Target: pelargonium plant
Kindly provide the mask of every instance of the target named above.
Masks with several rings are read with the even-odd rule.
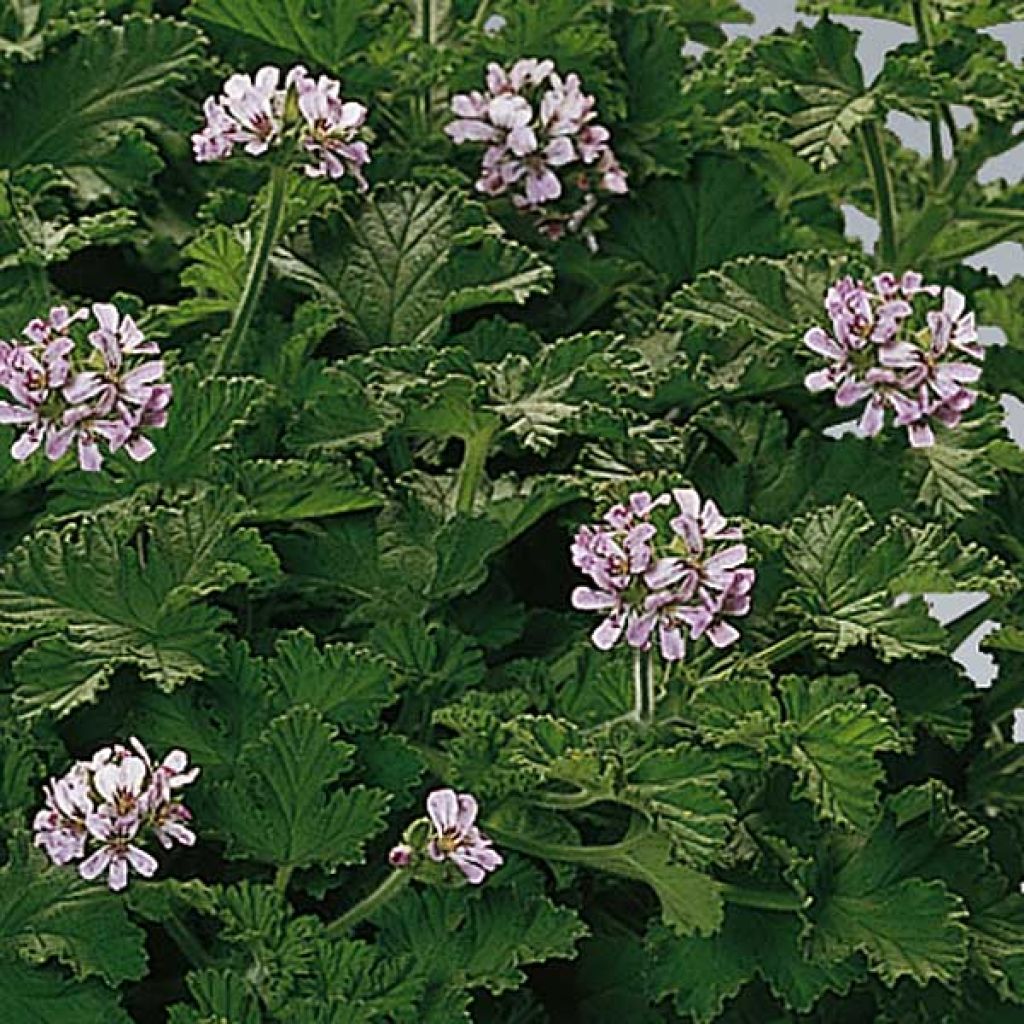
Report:
[[[0,8],[0,1024],[452,1024],[456,1022],[1001,1024],[1024,1017],[1024,462],[1021,268],[998,258],[1021,240],[1021,188],[1011,170],[1024,116],[1024,71],[1006,48],[1020,4],[800,0],[800,23],[760,39],[745,3],[260,0],[91,1]],[[853,209],[878,226],[870,245],[854,234]],[[885,51],[883,66],[864,74],[860,55]]]
[[[954,429],[976,402],[979,393],[968,386],[979,380],[985,352],[979,341],[973,312],[966,311],[964,295],[955,288],[924,284],[921,274],[907,270],[898,279],[891,271],[876,275],[871,287],[846,276],[829,288],[824,303],[832,325],[831,334],[819,326],[810,328],[804,336],[805,346],[828,361],[827,367],[809,373],[804,381],[810,392],[833,390],[836,405],[846,409],[864,404],[857,427],[865,437],[874,437],[883,429],[888,411],[897,427],[905,427],[912,447],[928,447],[935,443],[934,423]]]
[[[454,95],[450,107],[457,118],[445,126],[445,131],[457,145],[472,143],[485,145],[480,174],[474,187],[488,197],[508,195],[516,208],[534,217],[541,232],[554,239],[586,231],[587,219],[596,208],[602,194],[623,195],[629,191],[627,177],[611,148],[609,129],[598,122],[594,96],[584,93],[578,73],[560,75],[551,59],[522,58],[506,69],[494,62],[487,66],[486,90]]]
[[[33,318],[23,330],[21,339],[0,343],[0,385],[11,398],[0,402],[0,423],[12,425],[20,431],[11,448],[12,457],[21,462],[41,450],[50,461],[59,460],[74,447],[81,469],[97,473],[103,465],[102,445],[112,453],[123,448],[134,461],[148,460],[156,448],[148,433],[166,426],[174,388],[165,378],[165,368],[157,342],[147,339],[130,315],[122,315],[112,303],[97,303],[70,313],[66,306],[53,307],[46,318]]]

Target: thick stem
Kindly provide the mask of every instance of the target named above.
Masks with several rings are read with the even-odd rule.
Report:
[[[230,371],[242,340],[250,328],[267,277],[271,255],[280,235],[285,217],[289,168],[283,165],[272,167],[267,202],[261,221],[255,230],[246,279],[227,334],[214,366],[214,374]]]
[[[727,883],[720,883],[720,892],[725,900],[735,905],[770,911],[794,912],[806,909],[810,901],[800,897],[793,892],[781,890],[769,891],[754,889],[747,889],[741,886]]]
[[[338,938],[344,936],[349,930],[368,916],[380,906],[387,902],[404,889],[411,879],[411,874],[406,870],[395,870],[373,891],[326,927],[325,934],[330,938]]]
[[[893,266],[897,250],[895,211],[893,190],[891,178],[884,152],[880,130],[877,122],[868,122],[861,126],[861,134],[866,158],[871,176],[876,202],[876,208],[880,229],[879,257],[883,264],[894,271],[900,269]]]
[[[477,491],[484,474],[485,466],[495,429],[492,425],[481,428],[465,440],[463,458],[459,473],[456,503],[456,511],[467,515],[472,512]]]
[[[808,646],[812,639],[811,634],[805,631],[797,631],[751,656],[749,661],[764,666],[769,666],[798,652]]]
[[[277,868],[274,879],[274,889],[283,896],[285,895],[292,876],[293,868],[291,865],[283,865]]]
[[[633,666],[635,709],[636,716],[639,721],[645,723],[650,723],[654,721],[656,700],[655,692],[653,666],[653,651],[634,650],[633,659]]]

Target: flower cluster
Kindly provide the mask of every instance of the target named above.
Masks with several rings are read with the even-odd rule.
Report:
[[[192,846],[196,837],[190,826],[191,814],[176,792],[196,779],[200,769],[188,767],[188,757],[182,750],[172,750],[162,762],[155,765],[139,740],[131,738],[129,747],[118,745],[101,749],[89,761],[79,761],[61,778],[52,778],[45,787],[45,805],[34,818],[35,845],[43,849],[55,865],[79,862],[79,874],[88,881],[107,873],[109,887],[116,892],[126,888],[130,867],[146,878],[153,876],[159,862],[139,844],[150,834],[165,848],[170,850],[175,843]]]
[[[24,460],[42,447],[49,460],[59,460],[74,444],[82,470],[98,471],[102,464],[101,442],[113,453],[123,447],[136,462],[147,459],[156,450],[144,432],[166,426],[173,386],[163,381],[164,368],[156,342],[147,340],[130,315],[122,316],[113,304],[99,303],[71,314],[65,306],[54,307],[46,319],[33,319],[23,331],[24,340],[0,342],[0,388],[6,389],[12,401],[0,401],[0,422],[22,429],[11,450],[14,459]]]
[[[485,144],[481,173],[475,188],[491,197],[508,193],[516,207],[536,215],[541,231],[555,239],[567,232],[578,232],[597,204],[597,192],[622,194],[628,191],[627,179],[610,145],[610,131],[596,122],[595,99],[582,91],[579,77],[574,72],[560,77],[551,60],[523,59],[507,70],[492,62],[487,68],[486,90],[456,95],[451,102],[456,118],[444,129],[457,145],[467,142]]]
[[[873,437],[883,429],[887,409],[892,411],[895,425],[907,428],[911,446],[926,447],[934,444],[933,422],[955,428],[977,399],[977,392],[966,386],[979,380],[984,350],[978,339],[973,312],[965,312],[965,297],[956,289],[923,284],[921,274],[908,270],[900,279],[887,272],[875,277],[870,287],[847,276],[829,288],[824,304],[832,324],[832,334],[817,326],[806,332],[804,345],[828,361],[828,365],[807,375],[804,385],[813,392],[834,390],[836,405],[845,409],[865,402],[858,424],[862,436]]]
[[[429,831],[426,842],[426,855],[436,863],[451,861],[472,885],[480,884],[485,877],[503,864],[503,858],[493,847],[491,841],[477,828],[478,804],[471,794],[458,794],[449,788],[431,792],[427,800]],[[413,865],[417,851],[411,844],[403,842],[391,849],[388,860],[393,867],[403,869]]]
[[[695,489],[677,489],[654,498],[647,492],[632,493],[627,503],[611,507],[600,524],[581,526],[572,544],[573,563],[591,578],[594,586],[579,586],[572,593],[572,603],[577,609],[600,612],[604,618],[591,637],[598,649],[610,650],[624,635],[627,645],[639,650],[650,650],[656,631],[661,654],[668,662],[684,658],[687,631],[692,641],[706,635],[713,645],[721,649],[736,641],[740,634],[727,619],[748,614],[756,572],[745,565],[748,553],[739,527],[730,525],[713,500],[702,501]]]
[[[283,78],[280,69],[268,66],[260,69],[255,76],[236,74],[226,80],[221,97],[207,97],[204,106],[206,126],[192,137],[194,154],[198,162],[224,161],[239,146],[252,156],[259,156],[287,142],[308,159],[303,169],[309,177],[339,179],[349,173],[362,191],[368,187],[362,169],[371,159],[365,136],[366,107],[358,102],[344,100],[340,94],[340,82],[324,75],[315,80],[302,65],[296,65]]]

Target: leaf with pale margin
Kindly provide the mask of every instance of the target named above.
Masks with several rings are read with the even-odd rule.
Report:
[[[7,649],[30,643],[15,663],[16,705],[23,715],[67,714],[83,703],[95,700],[118,668],[132,665],[144,680],[168,691],[202,675],[222,644],[219,629],[229,618],[227,613],[200,601],[232,587],[270,578],[277,572],[276,557],[253,530],[237,527],[245,508],[238,498],[219,492],[202,492],[182,500],[176,507],[85,519],[79,524],[37,530],[9,554],[0,577],[0,647]],[[139,551],[131,542],[138,535]]]

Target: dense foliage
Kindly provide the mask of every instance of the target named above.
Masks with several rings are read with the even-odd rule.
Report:
[[[1013,709],[1024,702],[1024,459],[1003,428],[1003,396],[1024,393],[1024,286],[966,267],[964,258],[1024,233],[1024,185],[977,180],[986,161],[1013,148],[1024,111],[1024,75],[986,28],[1024,15],[1014,0],[806,0],[813,27],[728,42],[721,25],[750,19],[733,0],[225,0],[94,2],[0,0],[0,339],[0,432],[0,1015],[6,1024],[483,1022],[1012,1022],[1024,1015],[1024,746],[1012,742]],[[915,32],[866,82],[846,14],[892,19]],[[996,685],[978,691],[951,654],[988,619]],[[930,125],[931,155],[907,150],[885,125],[895,111]],[[874,256],[844,235],[843,205],[874,216],[881,232]],[[981,602],[952,622],[935,618],[925,595],[968,592]],[[998,335],[999,344],[977,345],[969,312]]]

